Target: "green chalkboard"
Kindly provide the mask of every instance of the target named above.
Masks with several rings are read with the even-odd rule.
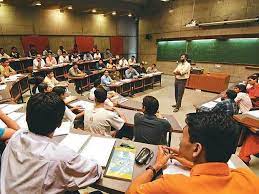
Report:
[[[235,38],[233,39],[220,40],[214,39],[207,39],[187,41],[182,41],[181,45],[177,44],[180,41],[166,41],[158,42],[158,48],[157,61],[171,61],[178,60],[179,56],[182,52],[184,43],[186,47],[186,51],[194,62],[210,62],[220,63],[243,64],[259,64],[259,38]],[[164,51],[159,53],[159,50]],[[178,42],[175,45],[174,42]],[[164,47],[165,44],[168,47]],[[179,52],[176,54],[173,52]]]

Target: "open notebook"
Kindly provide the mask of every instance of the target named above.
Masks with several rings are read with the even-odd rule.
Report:
[[[90,160],[94,160],[98,162],[97,163],[103,167],[106,167],[112,151],[116,141],[116,139],[103,137],[96,137],[88,135],[83,135],[71,133],[69,133],[60,143],[60,145],[64,145],[78,153],[82,156]]]

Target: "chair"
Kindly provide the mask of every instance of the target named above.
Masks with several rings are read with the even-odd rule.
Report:
[[[14,102],[18,102],[18,101],[21,97],[22,96],[20,84],[19,82],[15,82],[11,87],[10,92],[11,96],[14,100]]]

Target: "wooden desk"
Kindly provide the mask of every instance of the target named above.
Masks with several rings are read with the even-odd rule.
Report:
[[[200,90],[212,92],[219,93],[227,89],[228,87],[229,82],[230,78],[230,75],[221,73],[208,73],[206,74],[191,74],[190,77],[187,82],[186,87],[187,88],[196,89],[200,89]]]
[[[118,105],[117,103],[118,107],[132,110],[141,111],[142,111],[142,102],[137,101],[129,99],[129,100],[126,101],[121,103],[119,101]]]
[[[252,133],[259,134],[259,120],[249,115],[244,114],[240,114],[238,115],[234,115],[233,118],[238,122],[246,126]]]
[[[21,73],[25,73],[27,72],[27,68],[30,67],[34,66],[33,65],[33,58],[28,57],[24,57],[24,58],[15,59],[11,59],[10,64],[10,65],[16,72]]]
[[[130,181],[120,180],[112,178],[109,178],[104,176],[104,177],[91,186],[92,187],[103,191],[109,193],[116,194],[120,194],[125,193],[131,183]],[[123,143],[128,143],[126,144],[134,145],[136,149],[136,155],[139,153],[142,148],[146,147],[153,151],[154,152],[154,156],[149,164],[147,165],[140,166],[135,163],[134,166],[133,175],[133,179],[140,175],[145,171],[147,166],[149,165],[153,165],[155,162],[157,154],[157,150],[158,146],[147,144],[129,141],[128,140],[116,139],[115,147],[116,146],[120,146],[122,142]],[[232,155],[231,159],[230,159],[233,164],[238,168],[248,168],[236,155]],[[86,132],[85,131],[73,129],[71,132],[73,133],[82,134],[90,134]],[[60,142],[66,136],[61,136],[57,137],[53,137],[56,142]],[[103,173],[105,170],[105,168],[103,168]]]

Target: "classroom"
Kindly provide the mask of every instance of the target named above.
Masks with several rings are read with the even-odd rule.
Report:
[[[259,0],[10,0],[0,0],[0,194],[7,194],[193,194],[238,194],[259,193],[259,11]]]

